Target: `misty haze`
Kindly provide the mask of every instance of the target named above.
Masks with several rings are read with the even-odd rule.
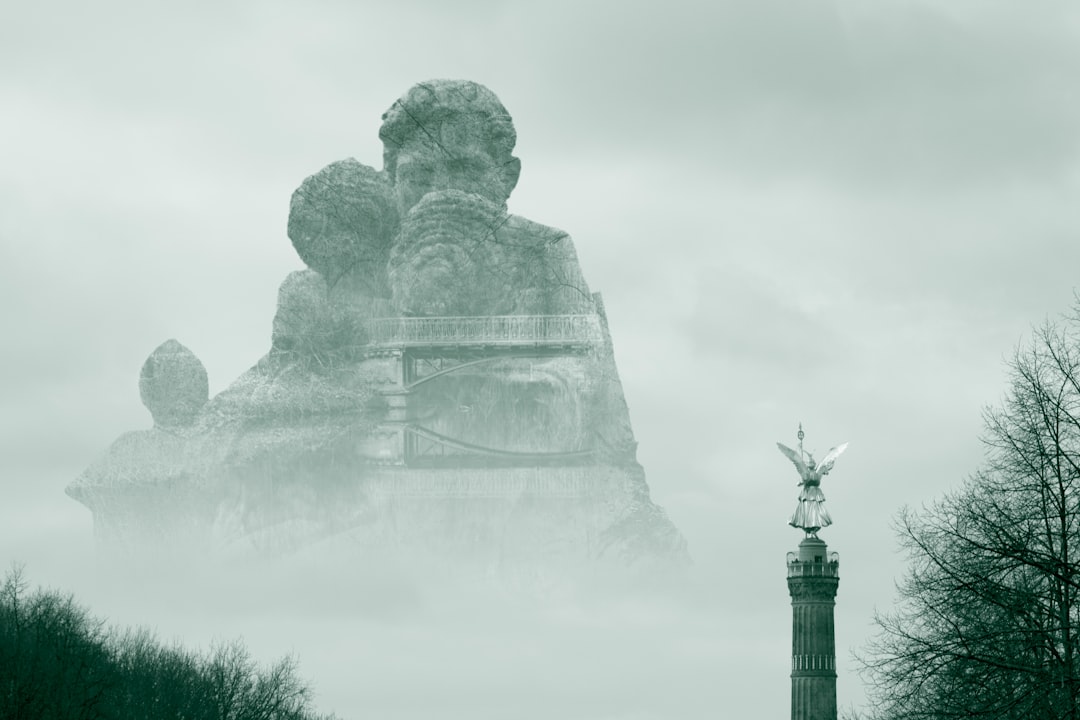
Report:
[[[0,27],[0,253],[4,349],[0,517],[0,717],[553,718],[578,719],[1080,717],[1080,418],[1078,154],[1080,14],[1067,4],[739,0],[713,3],[505,2],[142,6],[122,0],[99,8],[69,2],[13,9]]]

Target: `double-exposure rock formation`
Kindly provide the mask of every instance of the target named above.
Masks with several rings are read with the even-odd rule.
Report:
[[[442,557],[478,558],[486,565],[608,560],[623,564],[686,558],[683,537],[650,498],[620,385],[600,295],[590,294],[568,234],[507,213],[506,203],[520,172],[512,120],[493,93],[473,82],[439,80],[415,85],[383,115],[384,170],[377,171],[352,159],[335,162],[303,181],[292,197],[287,234],[308,269],[292,273],[281,283],[269,352],[218,396],[208,400],[206,371],[183,345],[170,339],[151,354],[143,368],[139,391],[154,420],[154,428],[125,434],[68,487],[68,493],[92,510],[97,537],[108,545],[148,547],[175,544],[233,554],[278,554],[347,547],[366,553],[407,550]]]

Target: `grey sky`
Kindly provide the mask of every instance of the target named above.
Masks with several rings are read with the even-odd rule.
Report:
[[[846,439],[852,445],[823,486],[837,524],[822,534],[842,560],[837,615],[841,706],[863,697],[846,651],[865,641],[873,608],[888,608],[901,563],[889,525],[899,506],[927,502],[978,466],[980,411],[1004,392],[1003,359],[1033,323],[1069,310],[1080,269],[1077,142],[1080,123],[1080,13],[1074,3],[746,0],[739,2],[189,3],[166,10],[135,2],[23,4],[0,23],[0,324],[5,349],[0,426],[0,562],[24,560],[31,578],[84,593],[117,622],[145,622],[196,641],[242,632],[267,657],[295,649],[327,707],[347,717],[428,718],[421,694],[405,701],[398,688],[426,687],[447,717],[506,717],[507,707],[527,707],[518,717],[617,718],[783,716],[787,708],[790,617],[782,562],[800,538],[785,523],[796,498],[795,473],[772,444],[792,441],[800,419],[817,451]],[[61,489],[121,432],[150,424],[137,394],[137,369],[158,343],[175,336],[204,360],[216,393],[267,351],[277,286],[300,263],[284,233],[290,193],[306,175],[347,156],[381,168],[378,117],[410,84],[434,77],[463,77],[485,83],[514,116],[523,171],[510,210],[572,233],[588,282],[604,295],[625,390],[653,496],[686,534],[696,563],[692,576],[677,592],[614,599],[619,609],[566,603],[486,615],[422,598],[397,617],[383,613],[403,597],[374,581],[360,593],[377,600],[334,632],[302,603],[237,614],[209,602],[197,613],[101,589],[90,576],[90,515]]]

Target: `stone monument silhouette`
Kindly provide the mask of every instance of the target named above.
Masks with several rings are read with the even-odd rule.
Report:
[[[817,536],[818,530],[832,523],[819,487],[821,478],[831,470],[837,457],[847,448],[847,442],[830,450],[820,465],[801,447],[805,434],[800,423],[797,436],[799,440],[798,452],[777,442],[781,452],[791,460],[800,473],[802,490],[797,508],[788,524],[803,530],[805,534],[797,553],[787,553],[787,583],[792,603],[791,720],[836,720],[837,714],[834,614],[835,599],[839,581],[837,553],[828,551],[826,543]]]
[[[140,376],[140,391],[155,427],[124,434],[66,490],[93,512],[96,537],[110,548],[175,545],[229,553],[284,554],[346,546],[363,553],[407,549],[449,557],[474,556],[490,566],[519,563],[612,560],[622,564],[685,559],[684,538],[650,497],[618,375],[602,299],[588,289],[568,234],[507,212],[506,203],[520,172],[513,121],[494,93],[472,81],[438,80],[416,84],[382,116],[383,171],[350,159],[333,163],[304,180],[291,199],[287,234],[307,268],[288,275],[280,287],[269,352],[217,396],[208,399],[206,371],[192,352],[172,339],[150,354]]]

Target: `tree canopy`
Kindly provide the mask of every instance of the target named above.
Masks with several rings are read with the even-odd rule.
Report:
[[[0,718],[31,720],[126,720],[130,718],[204,720],[333,720],[313,712],[310,688],[299,678],[296,660],[288,656],[264,668],[254,661],[242,642],[218,643],[204,656],[177,646],[162,645],[146,630],[125,631],[111,630],[76,603],[73,597],[39,589],[30,591],[20,569],[10,571],[0,585]]]
[[[984,411],[985,462],[958,489],[918,511],[906,509],[898,516],[898,530],[911,565],[898,587],[899,601],[895,609],[876,618],[880,630],[862,658],[876,706],[875,717],[901,720],[952,718],[1024,718],[1073,719],[1080,717],[1080,674],[1077,637],[1080,614],[1080,314],[1045,323],[1008,360],[1008,387],[1001,403]]]

